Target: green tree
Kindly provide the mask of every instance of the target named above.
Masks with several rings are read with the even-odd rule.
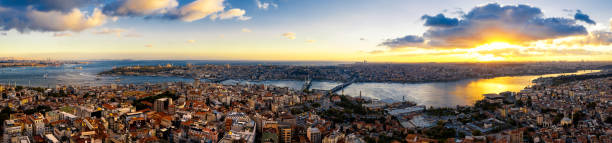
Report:
[[[482,134],[483,133],[479,130],[473,130],[472,133],[473,136],[481,136]]]

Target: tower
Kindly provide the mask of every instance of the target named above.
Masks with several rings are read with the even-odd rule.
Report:
[[[363,99],[362,96],[362,91],[360,90],[359,94],[359,98],[362,99]]]
[[[193,84],[194,88],[198,88],[200,84],[200,79],[198,78],[194,78],[194,83]]]
[[[321,133],[318,128],[315,128],[311,127],[307,129],[307,135],[308,139],[312,142],[310,143],[321,143],[322,139],[321,137]]]

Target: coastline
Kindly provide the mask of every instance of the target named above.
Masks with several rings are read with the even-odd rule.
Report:
[[[489,79],[501,77],[511,77],[530,76],[534,76],[554,74],[563,74],[576,73],[580,71],[594,70],[601,71],[600,69],[588,69],[584,70],[577,70],[566,72],[567,71],[559,72],[551,72],[531,74],[532,73],[526,74],[518,74],[506,75],[492,76],[474,77],[458,79],[440,80],[413,81],[364,81],[356,80],[355,83],[388,83],[411,84],[429,83],[444,82],[451,82],[464,80],[485,79]],[[111,77],[126,76],[131,76],[136,77],[140,76],[145,77],[173,77],[184,78],[189,79],[190,77],[183,75],[149,75],[127,74],[105,74],[101,72],[95,75]],[[255,80],[251,79],[231,78],[226,78],[226,80],[232,80],[247,81],[255,82],[268,81],[304,81],[301,79],[271,79]],[[312,82],[335,82],[342,83],[347,81],[334,80],[320,79],[313,79]],[[198,78],[203,79],[209,80],[214,78]],[[225,81],[225,80],[221,80],[220,82]],[[593,73],[598,73],[596,72],[590,72]]]

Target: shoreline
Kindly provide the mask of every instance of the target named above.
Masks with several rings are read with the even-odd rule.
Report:
[[[505,75],[495,76],[476,77],[459,79],[445,80],[439,80],[417,81],[407,81],[403,82],[387,81],[360,81],[358,80],[353,83],[388,83],[409,84],[435,83],[442,82],[452,82],[464,80],[488,79],[503,77],[510,77],[533,76],[537,76],[555,74],[565,74],[576,73],[582,71],[587,71],[592,70],[598,72],[588,72],[593,73],[601,72],[601,69],[587,69],[585,70],[577,70],[570,72],[554,72],[550,73],[530,74]],[[122,76],[133,77],[173,77],[189,79],[196,79],[185,76],[171,75],[143,75],[121,74],[103,74],[101,72],[95,75],[110,77],[118,77]],[[305,80],[291,79],[276,79],[254,80],[250,79],[230,78],[226,78],[228,79],[219,82],[230,80],[245,81],[253,82],[270,81],[303,81]],[[347,81],[324,80],[321,80],[313,79],[312,82],[330,82],[343,83]],[[212,78],[198,78],[203,79],[209,80]]]

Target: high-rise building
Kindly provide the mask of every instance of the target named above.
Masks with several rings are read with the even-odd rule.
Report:
[[[276,121],[263,121],[262,133],[262,142],[267,143],[279,143],[279,137],[278,122]]]
[[[523,142],[523,131],[520,129],[517,129],[509,131],[510,138],[510,142],[513,143],[519,143]]]
[[[290,125],[285,123],[282,123],[278,125],[278,126],[280,133],[280,137],[279,141],[282,143],[291,143],[292,141],[292,129]]]
[[[76,115],[79,117],[91,117],[93,112],[97,111],[92,107],[86,106],[78,106],[76,109]]]
[[[543,123],[543,117],[540,113],[540,115],[537,115],[536,119],[537,123],[537,125],[542,125]]]
[[[318,128],[309,127],[307,130],[307,136],[311,143],[321,143],[322,141],[321,133]]]
[[[45,127],[44,118],[43,114],[39,113],[32,114],[34,115],[29,116],[29,118],[34,124],[34,129],[35,135],[44,135],[45,131]]]
[[[172,99],[170,98],[161,98],[156,100],[155,101],[154,106],[154,110],[157,112],[168,112],[169,110],[169,106],[172,105]]]
[[[233,119],[229,118],[226,118],[225,121],[225,129],[227,130],[231,130],[231,127],[233,123]]]
[[[3,132],[4,130],[3,137],[3,143],[8,143],[12,137],[20,136],[22,134],[23,130],[23,124],[20,120],[10,119],[9,120],[5,120],[4,123],[3,128],[4,126]]]

